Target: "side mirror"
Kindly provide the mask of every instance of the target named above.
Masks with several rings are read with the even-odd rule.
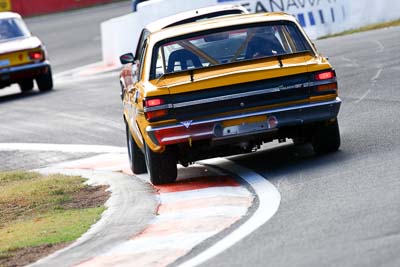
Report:
[[[120,57],[120,61],[122,65],[128,64],[131,63],[133,64],[135,61],[134,55],[132,53],[129,53],[125,54],[121,56]]]

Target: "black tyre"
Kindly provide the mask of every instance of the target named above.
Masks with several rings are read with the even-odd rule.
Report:
[[[341,142],[340,138],[340,134],[339,127],[337,119],[332,122],[327,122],[317,127],[316,128],[312,136],[312,145],[315,152],[320,154],[334,152],[338,150]]]
[[[137,145],[134,139],[133,138],[128,126],[126,123],[126,130],[127,144],[128,152],[130,167],[133,173],[138,174],[142,174],[147,172],[146,164],[144,155]]]
[[[28,92],[32,90],[33,90],[34,85],[33,80],[29,79],[31,80],[26,80],[19,82],[20,90],[23,92]]]
[[[294,145],[297,146],[301,146],[306,144],[307,143],[307,139],[303,137],[295,137],[297,138],[292,138],[293,142]]]
[[[48,72],[37,77],[36,80],[39,90],[43,92],[52,90],[53,88],[53,80],[52,75],[51,68],[49,68]]]
[[[145,143],[145,155],[147,168],[150,178],[151,183],[155,185],[165,184],[174,182],[177,177],[177,152],[175,147],[167,146],[163,153],[154,153]]]

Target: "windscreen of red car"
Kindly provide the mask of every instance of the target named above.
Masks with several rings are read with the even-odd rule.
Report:
[[[195,69],[203,68],[247,60],[284,55],[308,51],[313,52],[308,42],[295,24],[290,22],[281,22],[274,24],[242,25],[238,27],[223,28],[216,30],[191,34],[159,42],[154,48],[150,79],[155,79],[166,74]]]

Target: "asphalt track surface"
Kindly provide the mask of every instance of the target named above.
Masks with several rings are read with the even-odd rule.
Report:
[[[400,39],[400,28],[396,27],[329,39],[315,42],[319,50],[328,55],[338,74],[341,98],[343,103],[339,118],[342,136],[342,144],[340,152],[324,156],[316,156],[309,146],[294,147],[290,142],[247,155],[231,157],[234,162],[257,172],[276,186],[281,195],[281,202],[278,212],[266,224],[227,250],[205,263],[204,266],[400,266],[400,178],[400,121],[400,53],[398,43]],[[35,91],[27,95],[21,95],[16,87],[0,91],[1,142],[85,144],[125,146],[125,139],[119,95],[118,78],[115,73],[109,73],[93,78],[80,78],[57,75],[55,91],[44,94]],[[26,20],[31,29],[45,40],[51,54],[56,74],[100,59],[98,23],[113,14],[117,15],[129,12],[129,3],[122,2],[113,5],[36,18]],[[204,243],[177,263],[182,263],[211,245],[212,241]]]

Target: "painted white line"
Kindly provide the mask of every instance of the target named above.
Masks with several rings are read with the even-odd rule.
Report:
[[[80,145],[58,144],[44,144],[22,143],[0,143],[0,151],[54,151],[59,152],[82,153],[126,153],[126,147],[103,146],[99,145],[98,146],[94,145]]]
[[[77,73],[69,76],[61,76],[57,78],[56,82],[65,84],[72,83],[76,83],[82,81],[90,81],[108,78],[115,78],[119,75],[114,72],[105,72],[101,73],[101,72],[96,74],[95,73],[91,74],[87,74],[85,75]]]
[[[279,207],[281,198],[280,194],[276,188],[268,181],[263,177],[252,171],[236,164],[226,159],[215,159],[211,160],[203,161],[204,164],[209,165],[215,165],[236,174],[245,180],[253,188],[259,199],[259,206],[252,216],[243,224],[240,227],[212,246],[196,256],[180,265],[182,267],[196,266],[203,263],[219,254],[232,246],[267,222],[277,211]]]
[[[113,66],[107,66],[101,61],[79,67],[65,71],[54,74],[54,77],[57,79],[67,76],[74,76],[79,75],[79,73],[98,68],[99,69],[105,71],[101,71],[98,73],[97,74],[105,72],[114,71],[119,69],[121,67],[112,65]],[[97,73],[93,73],[94,76]]]
[[[377,72],[371,79],[371,81],[373,84],[374,85],[380,76],[383,70],[384,70],[382,66]],[[360,103],[360,102],[366,98],[371,91],[372,90],[371,88],[367,90],[359,99],[354,102],[356,104]]]
[[[129,162],[126,149],[124,152],[121,151],[117,153],[105,152],[100,152],[100,154],[94,156],[81,159],[63,162],[52,165],[52,167],[74,169],[84,169],[84,166],[91,166],[95,169],[100,171],[101,170],[107,170],[111,171],[116,170],[118,171],[129,167]],[[116,146],[114,149],[118,149]]]
[[[368,89],[359,99],[354,102],[356,104],[360,103],[360,102],[366,98],[369,93],[370,93],[371,89]]]
[[[376,75],[370,80],[373,82],[377,81],[381,74],[383,70],[383,68],[381,68],[377,71]]]
[[[345,66],[354,67],[359,67],[359,65],[356,61],[346,57],[342,56],[339,58],[346,62],[347,62],[349,63]]]
[[[373,40],[372,42],[378,45],[378,50],[375,52],[379,53],[382,53],[385,49],[384,45],[379,41],[377,40]]]

